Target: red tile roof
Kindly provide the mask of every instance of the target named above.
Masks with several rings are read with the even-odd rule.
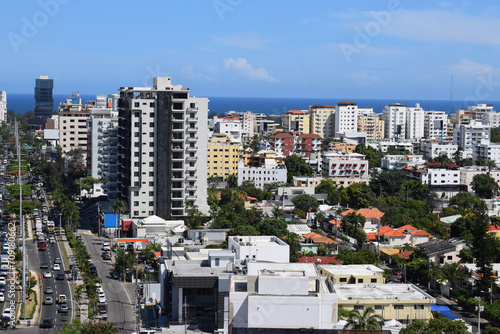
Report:
[[[321,139],[322,137],[316,134],[308,134],[300,133],[299,136],[301,138],[317,138]]]
[[[374,232],[370,232],[366,233],[367,235],[367,240],[372,241],[376,241],[378,233]]]
[[[329,263],[341,264],[341,262],[334,256],[324,256],[308,257],[304,257],[298,258],[298,262],[301,263],[314,263],[331,264]],[[320,260],[320,262],[317,261]]]
[[[289,133],[279,133],[275,135],[271,138],[292,138],[293,136]]]
[[[291,114],[303,114],[305,113],[300,110],[290,110],[286,113]]]
[[[384,232],[383,234],[390,237],[406,237],[404,236],[406,235],[401,232],[397,230],[391,230],[393,231]]]
[[[378,231],[380,233],[384,233],[389,231],[393,231],[393,229],[391,227],[387,226],[383,226],[379,228]]]
[[[430,236],[430,234],[424,231],[420,230],[415,230],[417,231],[412,231],[408,232],[412,235],[421,236]]]
[[[342,106],[356,105],[356,103],[355,102],[347,101],[341,101],[337,103],[337,105]]]
[[[405,252],[401,252],[396,254],[395,255],[403,259],[408,260],[409,260],[411,256],[413,253],[413,251],[403,251]]]
[[[492,225],[488,227],[488,230],[493,231],[500,231],[500,226],[498,225]]]
[[[378,209],[376,208],[364,208],[357,211],[353,210],[355,209],[350,209],[345,211],[341,213],[341,215],[345,216],[350,213],[354,213],[359,214],[366,218],[371,219],[373,218],[378,219],[382,218],[385,214]]]
[[[335,227],[340,228],[341,226],[342,221],[340,220],[330,220],[329,223],[333,225]]]
[[[398,230],[416,231],[417,229],[414,227],[410,225],[405,225],[400,227],[399,226]]]
[[[315,243],[330,244],[332,243],[337,244],[339,243],[327,237],[325,237],[321,235],[314,232],[311,232],[303,235],[304,238],[312,240],[314,244]]]

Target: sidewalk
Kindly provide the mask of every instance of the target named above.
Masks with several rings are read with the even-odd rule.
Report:
[[[73,310],[75,318],[79,314],[81,314],[81,321],[84,322],[88,319],[88,309],[89,303],[86,292],[84,290],[79,304],[82,309],[78,310],[78,306]],[[71,248],[67,239],[66,233],[60,233],[64,231],[60,231],[59,235],[61,243],[63,245],[69,260],[69,262],[76,262]],[[79,285],[83,285],[84,284],[80,277],[80,279],[70,282],[73,290],[73,297],[74,295],[74,288]],[[70,270],[67,267],[66,270]]]

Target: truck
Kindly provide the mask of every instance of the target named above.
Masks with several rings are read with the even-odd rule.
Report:
[[[55,232],[55,225],[54,221],[48,221],[47,224],[47,232],[49,235]]]

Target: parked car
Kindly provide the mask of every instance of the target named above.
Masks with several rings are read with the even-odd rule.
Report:
[[[3,314],[2,313],[2,318],[5,317],[10,317],[10,319],[14,319],[15,315],[15,309],[10,307],[6,308],[5,307]]]

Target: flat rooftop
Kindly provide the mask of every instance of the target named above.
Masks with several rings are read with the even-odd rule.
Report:
[[[235,236],[229,238],[241,246],[263,246],[278,245],[282,246],[287,245],[287,244],[278,238],[274,236]]]
[[[250,276],[254,276],[265,275],[269,276],[274,274],[276,276],[291,276],[312,277],[319,276],[313,263],[275,263],[253,262],[248,262],[247,265],[248,272],[246,273]]]
[[[370,276],[377,276],[382,275],[384,271],[374,265],[366,264],[368,265],[334,265],[326,264],[319,267],[326,271],[327,271],[334,275],[339,275]]]
[[[350,285],[335,285],[334,288],[335,292],[338,296],[339,301],[355,299],[353,300],[389,300],[393,299],[402,300],[431,300],[435,299],[413,284],[368,284],[364,285],[358,284],[352,284]]]

